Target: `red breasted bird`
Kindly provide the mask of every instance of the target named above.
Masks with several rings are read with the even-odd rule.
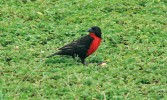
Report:
[[[101,34],[102,36],[101,29],[99,27],[95,26],[92,27],[88,30],[89,34],[89,35],[84,36],[75,41],[72,42],[66,45],[61,48],[59,48],[59,51],[49,56],[47,56],[47,58],[57,55],[67,55],[72,56],[75,60],[76,55],[77,56],[81,59],[81,63],[84,64],[85,64],[85,58],[87,57],[96,51],[100,44],[102,39]]]

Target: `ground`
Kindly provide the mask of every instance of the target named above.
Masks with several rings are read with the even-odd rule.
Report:
[[[68,100],[66,99],[87,100],[105,100],[109,99],[116,100],[123,100],[127,99],[132,100],[141,100],[145,99],[156,100],[167,100],[167,18],[167,0],[83,0],[1,0],[0,3],[0,79],[0,99],[9,100],[32,99],[36,100],[51,99],[57,99]],[[103,42],[97,51],[92,55],[86,59],[88,66],[85,66],[70,57],[62,56],[56,56],[48,59],[47,56],[57,51],[57,49],[70,42],[84,35],[89,34],[85,31],[92,26],[99,26],[102,30]],[[107,64],[103,66],[97,64],[102,62]]]

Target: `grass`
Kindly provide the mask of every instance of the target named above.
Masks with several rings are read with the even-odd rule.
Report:
[[[32,99],[36,100],[41,99],[68,99],[89,100],[93,99],[98,100],[108,100],[106,99],[123,100],[127,99],[134,100],[141,100],[145,99],[156,100],[167,100],[167,43],[167,4],[166,0],[129,0],[125,1],[121,0],[1,0],[0,3],[0,60],[0,82],[1,86],[0,97],[1,100]],[[100,26],[103,33],[103,41],[99,49],[92,55],[85,60],[90,63],[87,67],[69,57],[62,56],[58,56],[48,59],[44,58],[55,51],[60,47],[71,41],[76,39],[83,35],[88,34],[85,30],[94,25]],[[100,62],[105,62],[107,66],[96,66]]]

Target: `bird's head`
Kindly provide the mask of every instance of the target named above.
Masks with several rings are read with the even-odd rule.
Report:
[[[98,26],[95,26],[91,27],[88,31],[88,32],[93,33],[98,37],[101,38],[101,33],[102,35],[101,30]]]

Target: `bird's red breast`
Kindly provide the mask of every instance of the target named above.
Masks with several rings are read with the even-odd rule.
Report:
[[[98,37],[93,33],[88,34],[93,38],[94,38],[94,39],[91,44],[90,47],[87,52],[87,56],[88,56],[95,52],[99,46],[101,42],[101,38]]]

